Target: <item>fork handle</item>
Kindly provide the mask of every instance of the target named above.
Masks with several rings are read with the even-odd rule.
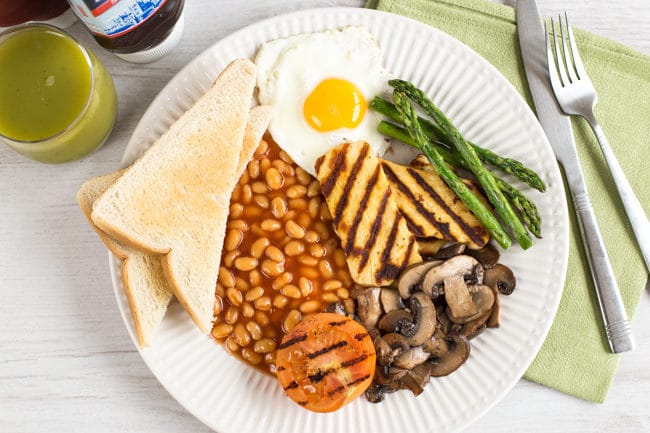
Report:
[[[608,166],[634,233],[648,271],[650,271],[650,223],[640,203],[630,185],[602,129],[598,123],[594,121],[590,121],[591,126],[599,142],[602,151]]]
[[[613,353],[618,353],[632,350],[635,344],[627,315],[607,252],[605,247],[585,184],[581,175],[567,173],[570,188],[588,260],[592,279],[595,287],[608,342]]]

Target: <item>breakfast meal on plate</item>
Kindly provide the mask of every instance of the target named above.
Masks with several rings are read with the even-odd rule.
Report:
[[[80,207],[109,249],[122,261],[122,277],[140,346],[149,346],[170,302],[175,296],[198,327],[239,360],[276,378],[289,399],[314,412],[334,411],[364,393],[370,402],[381,402],[387,394],[404,388],[419,395],[431,378],[453,374],[470,356],[470,340],[487,328],[499,327],[500,295],[511,295],[517,282],[511,269],[501,263],[497,245],[506,250],[515,240],[525,250],[541,235],[541,219],[534,203],[517,188],[497,175],[500,170],[542,192],[547,187],[531,168],[467,141],[423,91],[407,81],[392,79],[382,65],[381,52],[373,36],[360,26],[271,40],[260,47],[253,61],[238,58],[225,68],[207,92],[164,133],[139,160],[125,170],[86,181],[77,195]],[[408,165],[397,164],[388,148],[397,141],[419,152]]]

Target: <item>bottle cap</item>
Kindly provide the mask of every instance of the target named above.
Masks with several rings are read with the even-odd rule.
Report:
[[[116,53],[117,56],[129,62],[136,63],[149,63],[158,60],[170,52],[179,42],[183,33],[184,27],[184,12],[183,12],[168,37],[159,44],[150,49],[145,50],[133,53],[121,54]]]

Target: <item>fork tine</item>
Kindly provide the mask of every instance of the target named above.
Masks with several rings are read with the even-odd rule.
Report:
[[[548,27],[546,23],[544,23],[547,54],[547,61],[549,76],[553,89],[556,89],[563,86],[558,75],[556,62],[553,54],[550,39],[548,32]]]
[[[567,43],[568,36],[565,38],[565,32],[569,33],[568,32],[568,22],[564,23],[560,14],[558,18],[560,30],[561,35],[564,58],[566,69],[569,76],[570,82],[572,83],[578,80],[573,64],[572,58]]]
[[[578,79],[582,79],[586,77],[586,70],[582,62],[572,29],[569,25],[568,20],[568,16],[565,10],[565,20],[573,59]]]
[[[561,53],[557,35],[555,27],[555,23],[553,19],[551,19],[551,23],[554,42],[555,54],[556,60],[555,60],[559,73],[562,86],[566,86],[570,84],[569,78],[568,78],[564,64],[562,60],[562,53]]]

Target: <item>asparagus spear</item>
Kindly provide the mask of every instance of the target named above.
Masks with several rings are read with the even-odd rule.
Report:
[[[522,164],[521,162],[511,158],[502,157],[488,149],[483,148],[469,141],[468,142],[475,150],[479,157],[482,161],[498,168],[505,172],[518,178],[532,187],[537,189],[543,193],[546,189],[546,185],[536,172]],[[451,146],[451,141],[443,129],[438,125],[426,119],[420,117],[419,120],[422,127],[430,138],[434,141],[439,141]],[[394,105],[390,102],[379,97],[375,97],[370,104],[371,109],[386,116],[393,121],[399,121],[400,116]]]
[[[541,217],[535,204],[522,193],[503,180],[492,174],[498,186],[511,203],[518,212],[526,226],[537,238],[541,238]],[[378,131],[384,135],[398,140],[415,148],[419,148],[409,134],[407,130],[401,127],[385,121],[381,121],[378,126]],[[469,170],[468,166],[459,156],[448,149],[435,143],[430,143],[446,162],[454,166]]]
[[[398,110],[403,121],[407,128],[410,135],[416,143],[418,149],[424,153],[440,176],[454,192],[482,223],[491,235],[499,244],[504,249],[509,247],[512,241],[490,210],[481,202],[452,170],[432,145],[420,125],[414,108],[408,99],[403,93],[396,91],[394,94],[394,99]]]
[[[516,239],[523,249],[528,249],[533,243],[521,221],[512,208],[510,204],[496,184],[494,178],[481,162],[474,148],[465,141],[460,133],[439,109],[429,99],[425,94],[410,83],[402,80],[390,80],[389,84],[398,92],[402,92],[411,100],[422,107],[425,112],[437,122],[451,140],[454,148],[458,152],[468,165],[471,171],[477,178],[490,202],[494,207],[496,212],[510,229]]]

